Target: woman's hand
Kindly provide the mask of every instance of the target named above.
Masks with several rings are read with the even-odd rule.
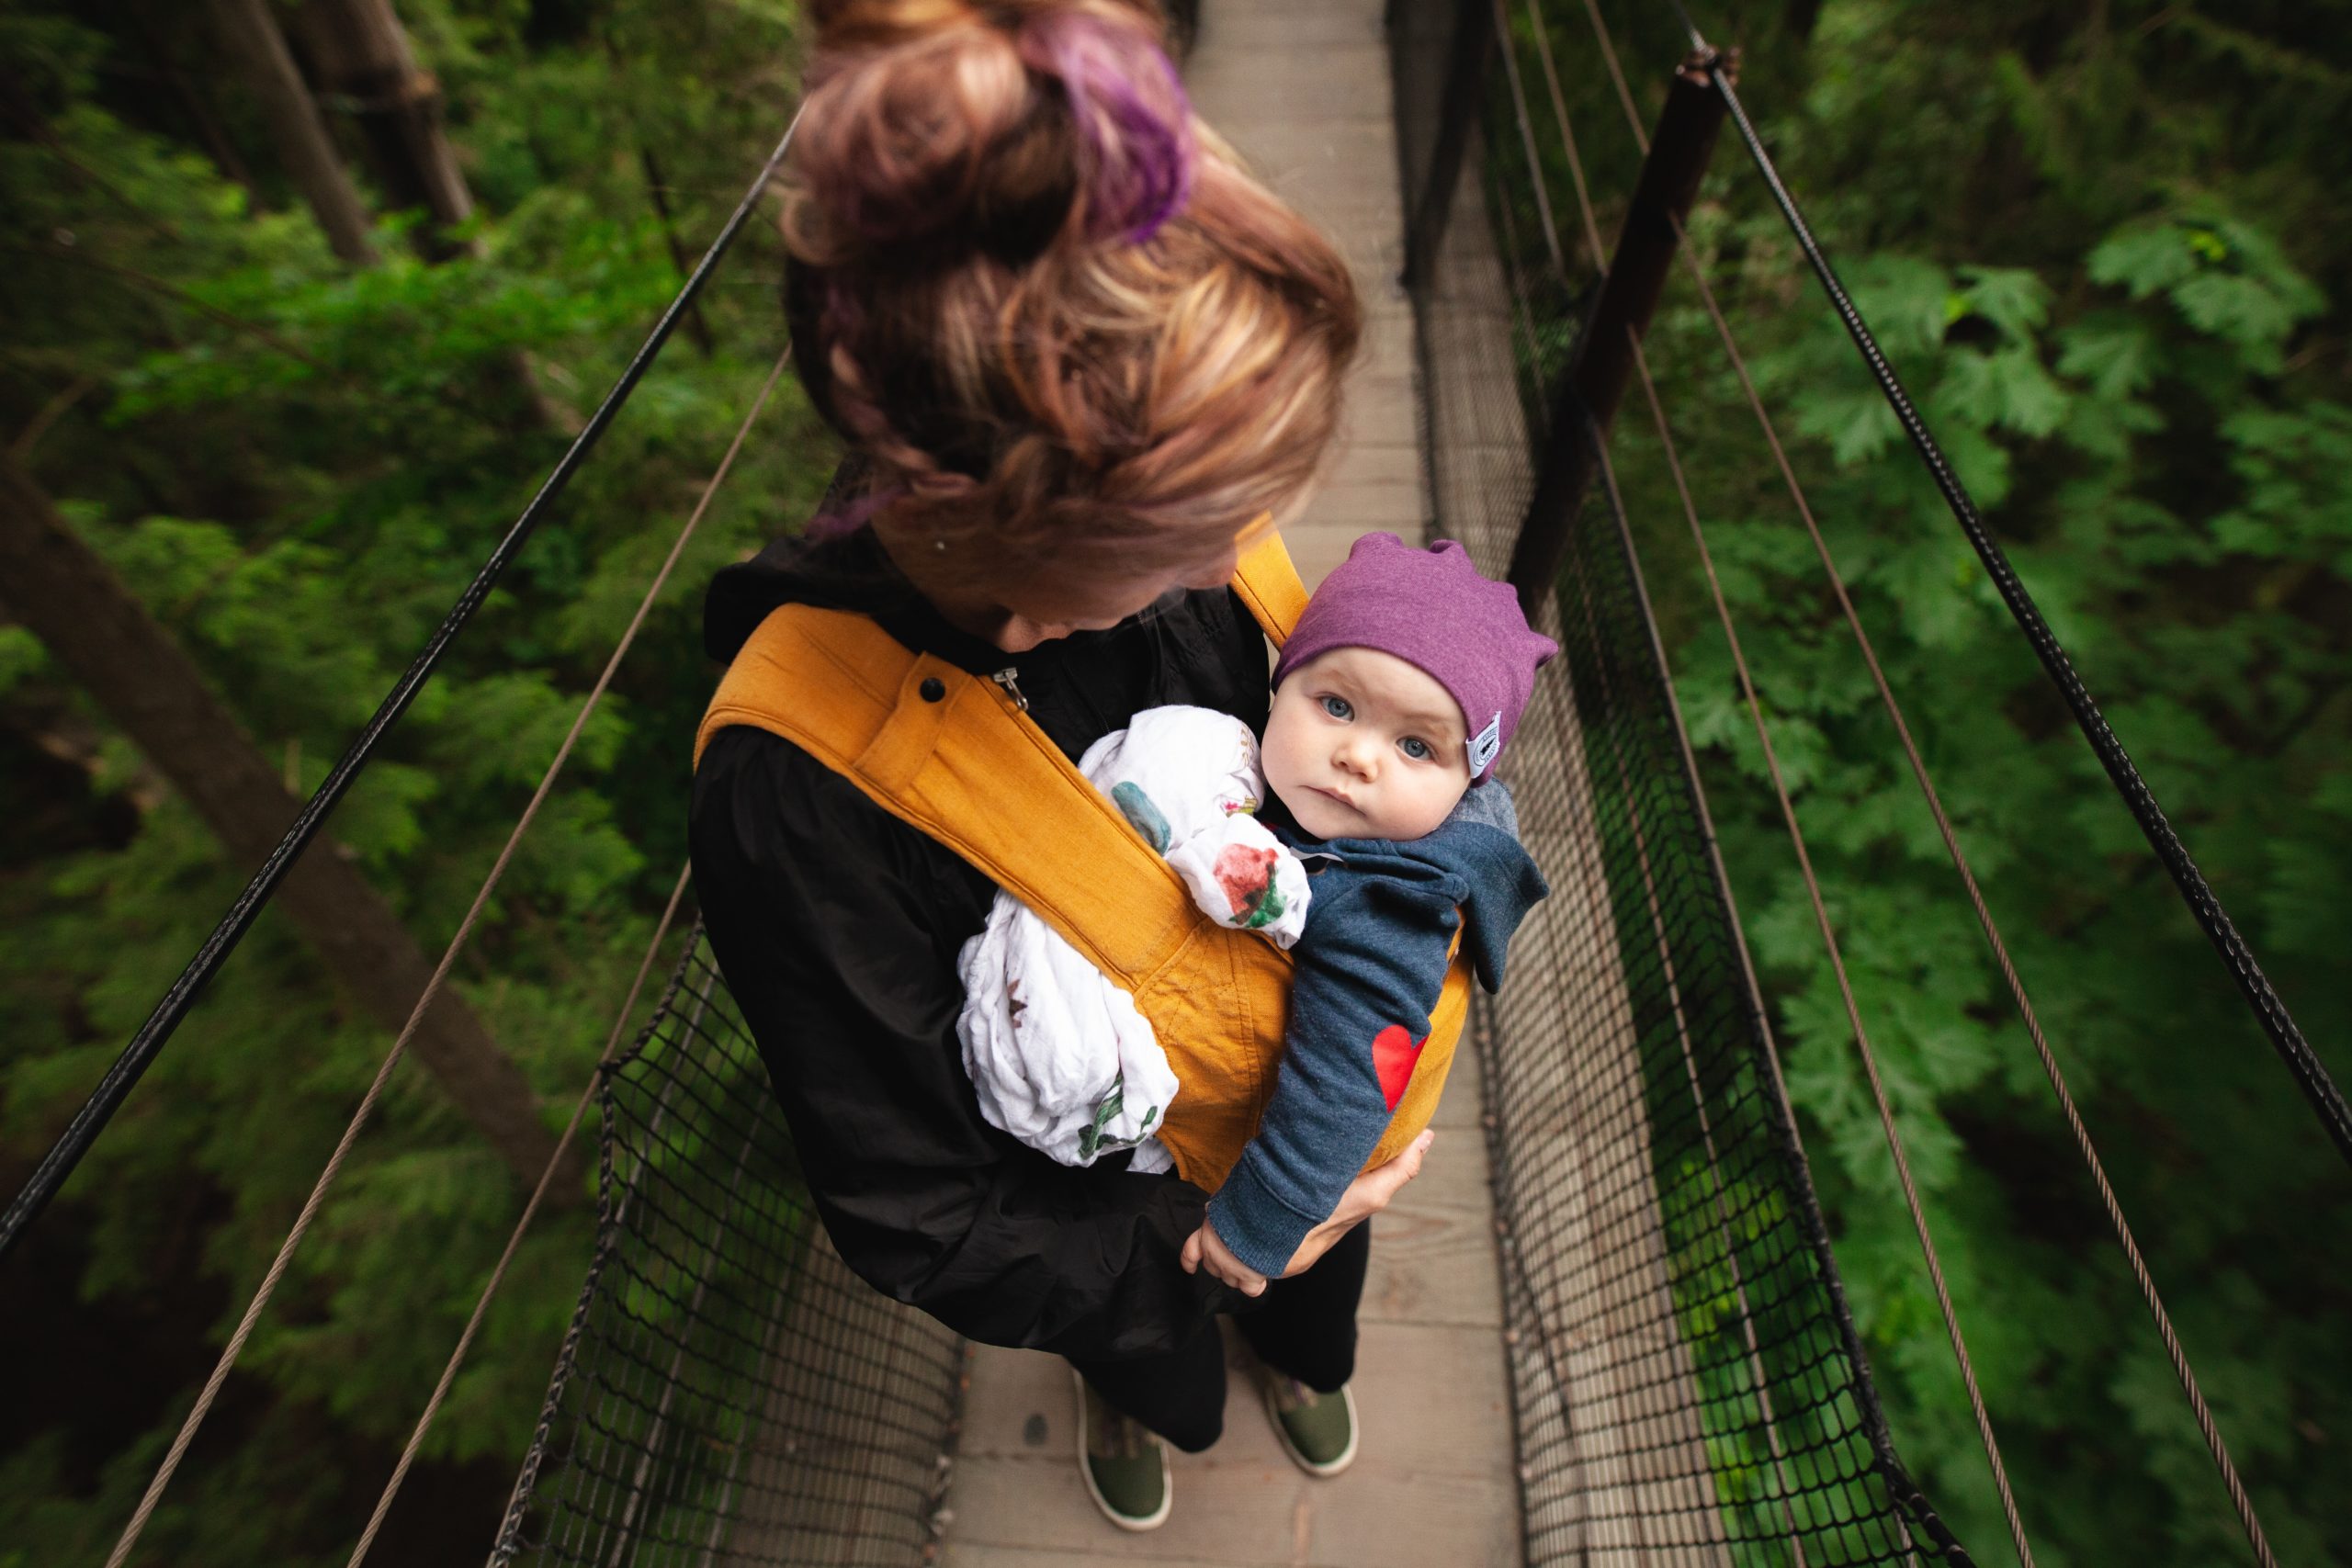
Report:
[[[1329,1219],[1310,1231],[1283,1270],[1284,1279],[1304,1273],[1356,1224],[1386,1208],[1404,1185],[1417,1177],[1437,1134],[1432,1129],[1424,1131],[1397,1156],[1360,1175],[1347,1190]]]
[[[1284,1279],[1304,1273],[1356,1224],[1386,1208],[1404,1185],[1417,1177],[1436,1135],[1433,1129],[1423,1131],[1399,1156],[1359,1176],[1347,1190],[1329,1219],[1310,1231],[1283,1270]],[[1215,1277],[1253,1297],[1262,1292],[1265,1281],[1231,1254],[1206,1223],[1186,1243],[1180,1261],[1189,1274],[1206,1263]]]
[[[1181,1265],[1188,1274],[1205,1267],[1214,1278],[1252,1298],[1263,1293],[1268,1280],[1238,1259],[1216,1235],[1212,1224],[1205,1222],[1188,1240],[1181,1256]]]

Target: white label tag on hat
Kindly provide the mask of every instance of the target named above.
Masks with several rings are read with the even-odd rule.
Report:
[[[1500,745],[1500,713],[1498,709],[1486,727],[1476,736],[1466,742],[1471,774],[1475,778],[1481,776],[1498,752]]]

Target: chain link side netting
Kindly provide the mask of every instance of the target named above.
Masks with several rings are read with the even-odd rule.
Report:
[[[934,1521],[949,1478],[965,1359],[956,1336],[855,1280],[830,1247],[794,1166],[788,1134],[754,1048],[696,928],[635,1045],[600,1070],[599,1218],[593,1260],[492,1563],[681,1565],[760,1564],[903,1568],[936,1555]]]
[[[1587,1562],[1803,1565],[1966,1561],[1897,1461],[1864,1364],[1777,1073],[1628,531],[1608,482],[1585,503],[1545,624],[1565,655],[1541,680],[1509,769],[1526,839],[1555,889],[1519,934],[1506,987],[1480,1027],[1530,1568]],[[1568,362],[1594,279],[1574,235],[1573,191],[1539,186],[1541,147],[1519,111],[1542,63],[1514,38],[1474,76],[1468,151],[1415,299],[1431,503],[1438,535],[1463,539],[1485,571],[1500,576],[1533,489],[1551,395]],[[1425,209],[1463,20],[1453,0],[1397,0],[1390,15],[1407,210]]]

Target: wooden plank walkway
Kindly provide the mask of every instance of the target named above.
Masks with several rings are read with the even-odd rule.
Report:
[[[1076,1469],[1074,1394],[1065,1362],[1035,1353],[976,1347],[942,1562],[949,1568],[1074,1568],[1080,1563],[1148,1562],[1173,1568],[1281,1564],[1330,1568],[1519,1568],[1521,1529],[1477,1065],[1465,1048],[1435,1122],[1441,1135],[1422,1175],[1376,1225],[1356,1382],[1363,1447],[1350,1472],[1327,1482],[1306,1478],[1283,1457],[1243,1372],[1230,1370],[1226,1436],[1208,1454],[1175,1457],[1173,1517],[1159,1531],[1126,1536],[1102,1519],[1085,1495]],[[1403,231],[1382,0],[1208,0],[1186,77],[1197,107],[1275,187],[1333,237],[1351,264],[1367,304],[1367,349],[1351,382],[1343,446],[1324,486],[1285,537],[1310,586],[1342,558],[1358,535],[1381,528],[1417,539],[1426,528],[1409,305],[1397,283]]]
[[[1507,985],[1486,1018],[1501,1043],[1488,1091],[1511,1157],[1500,1179],[1516,1224],[1506,1333],[1516,1382],[1528,1552],[1537,1560],[1623,1568],[1655,1562],[1716,1568],[1729,1563],[1690,1366],[1668,1286],[1641,1056],[1610,882],[1594,818],[1589,753],[1572,681],[1557,669],[1540,679],[1503,773],[1513,782],[1524,840],[1553,887],[1514,938]],[[1424,323],[1430,356],[1427,399],[1435,511],[1489,575],[1502,574],[1535,479],[1513,348],[1526,344],[1480,179],[1464,174],[1443,235]],[[1449,44],[1445,7],[1416,10],[1398,48],[1443,51]],[[1587,502],[1585,526],[1607,526],[1599,498]],[[1556,634],[1557,602],[1546,603],[1544,629]],[[1483,154],[1474,135],[1466,167],[1475,172]],[[1406,106],[1425,124],[1434,103]]]
[[[1342,558],[1355,537],[1382,529],[1413,540],[1423,533],[1426,517],[1413,365],[1414,330],[1410,304],[1396,280],[1403,263],[1403,229],[1388,59],[1380,0],[1207,0],[1186,79],[1198,113],[1238,149],[1268,184],[1331,237],[1351,265],[1367,312],[1364,350],[1347,386],[1347,412],[1339,451],[1307,511],[1285,530],[1286,543],[1310,587]]]
[[[946,1532],[945,1568],[1072,1568],[1097,1562],[1151,1562],[1166,1568],[1236,1568],[1264,1563],[1337,1568],[1518,1568],[1520,1529],[1490,1210],[1479,1129],[1476,1064],[1464,1058],[1441,1110],[1439,1147],[1398,1204],[1378,1221],[1363,1310],[1357,1392],[1363,1449],[1349,1472],[1326,1482],[1305,1477],[1280,1451],[1244,1373],[1229,1360],[1227,1428],[1221,1443],[1202,1456],[1174,1455],[1174,1508],[1169,1524],[1150,1534],[1125,1535],[1103,1521],[1085,1495],[1075,1464],[1074,1393],[1066,1362],[1036,1353],[976,1346]]]

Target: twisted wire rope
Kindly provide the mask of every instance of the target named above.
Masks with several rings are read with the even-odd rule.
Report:
[[[106,1568],[120,1568],[136,1544],[277,1287],[420,1023],[445,984],[489,901],[638,635],[653,604],[733,464],[753,423],[789,365],[789,344],[784,349],[648,588],[638,607],[479,889],[407,1020],[387,1053],[156,1472],[108,1557]]]
[[[2210,941],[2341,1156],[2352,1167],[2352,1111],[2205,878],[2090,693],[1912,402],[1785,185],[1727,75],[1712,66],[1709,73],[1770,193],[1883,396],[2029,645],[2194,918]],[[1679,0],[1670,0],[1702,49],[1706,46]]]
[[[359,1568],[380,1529],[480,1329],[490,1306],[594,1098],[602,1073],[611,1062],[650,971],[683,900],[691,873],[691,865],[683,868],[614,1021],[614,1025],[552,1153],[480,1294],[476,1305],[415,1425],[360,1537],[347,1561],[346,1568]]]
[[[747,223],[791,144],[798,121],[797,113],[712,243],[580,433],[420,651],[298,815],[282,838],[145,1021],[0,1217],[0,1258],[6,1256],[65,1181],[188,1012],[372,756],[381,739],[406,712],[455,640],[587,459]]]
[[[1748,404],[1755,414],[1912,772],[2093,1183],[2207,1448],[2258,1563],[2274,1568],[2277,1562],[2241,1478],[2040,1021],[1828,546],[1700,261],[1678,219],[1675,223],[1679,250]],[[1760,743],[1779,789],[1780,774],[1758,702],[1645,355],[1637,340],[1633,345],[1635,364]],[[1593,0],[1584,0],[1634,134],[1646,150],[1647,139],[1615,52]],[[1729,88],[1721,73],[1710,65],[1710,76],[1728,96]],[[1702,50],[1707,47],[1693,26],[1690,36]]]
[[[1645,894],[1661,961],[1668,976],[1683,1065],[1712,1179],[1711,1197],[1731,1275],[1746,1356],[1775,1471],[1782,1488],[1779,1506],[1796,1568],[1809,1568],[1788,1482],[1788,1458],[1756,1328],[1755,1314],[1732,1235],[1733,1222],[1724,1188],[1722,1160],[1682,1013],[1672,955],[1658,910],[1646,845],[1642,844],[1640,858]],[[1607,266],[1595,216],[1537,0],[1524,0],[1539,49],[1539,62],[1568,157],[1585,237],[1596,267]],[[1494,11],[1516,117],[1539,197],[1545,188],[1528,103],[1511,41],[1505,0],[1494,0]],[[1539,200],[1539,211],[1553,261],[1564,286],[1567,284],[1566,257],[1549,200]],[[1609,461],[1604,447],[1599,452],[1603,465]]]

